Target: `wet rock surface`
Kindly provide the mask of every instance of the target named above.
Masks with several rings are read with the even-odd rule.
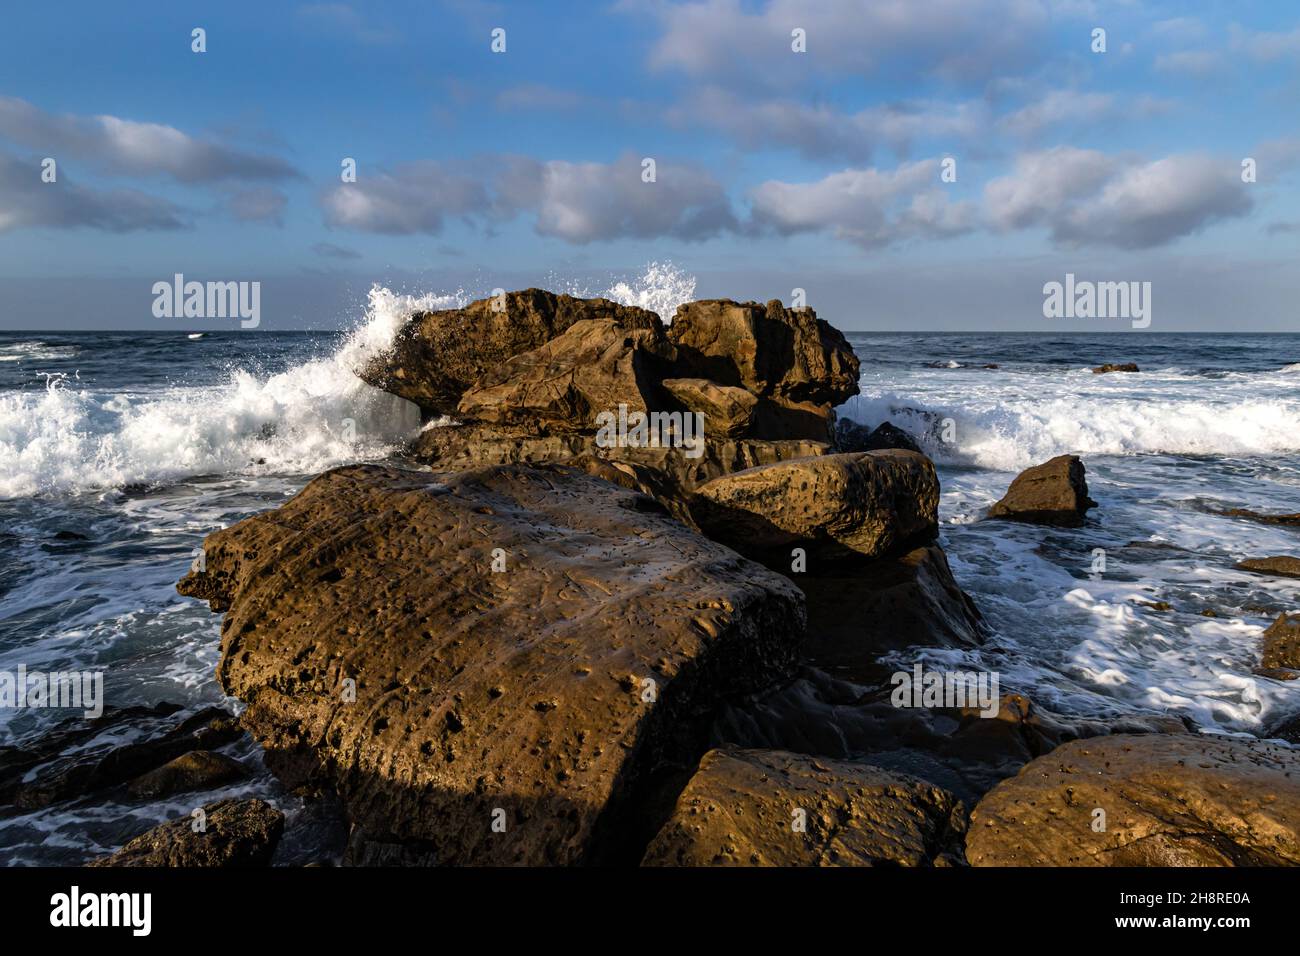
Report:
[[[990,507],[987,517],[1033,523],[1063,526],[1076,526],[1082,523],[1088,510],[1096,506],[1096,502],[1089,498],[1084,465],[1077,456],[1062,455],[1024,471],[1014,479],[1003,498]]]
[[[177,867],[230,868],[267,866],[270,862],[284,827],[284,815],[263,800],[223,800],[203,806],[201,818],[187,816],[159,826],[131,840],[116,853],[88,864],[97,867]]]
[[[1238,563],[1236,567],[1241,570],[1263,575],[1292,578],[1300,578],[1300,558],[1292,556],[1273,556],[1258,558],[1248,558]]]

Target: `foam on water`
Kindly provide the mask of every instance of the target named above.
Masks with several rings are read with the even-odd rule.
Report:
[[[232,368],[225,383],[208,387],[175,386],[159,391],[107,391],[65,375],[49,375],[44,390],[0,392],[0,497],[17,497],[169,481],[202,474],[314,472],[345,462],[384,456],[419,427],[419,415],[414,405],[364,384],[354,371],[390,346],[396,329],[412,311],[453,307],[464,303],[464,294],[409,296],[374,287],[363,319],[335,352],[266,377],[244,368]]]

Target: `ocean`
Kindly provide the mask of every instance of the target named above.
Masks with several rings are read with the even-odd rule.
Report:
[[[1242,557],[1300,553],[1300,530],[1214,514],[1229,506],[1272,512],[1300,512],[1300,335],[1130,334],[848,333],[862,364],[861,391],[841,412],[871,426],[887,419],[922,436],[942,478],[941,537],[959,584],[974,598],[989,623],[989,642],[977,651],[908,651],[897,663],[996,671],[1002,688],[1069,715],[1175,714],[1209,733],[1263,735],[1300,711],[1300,684],[1257,676],[1260,634],[1280,610],[1297,610],[1296,583],[1233,570]],[[318,472],[343,463],[387,459],[421,427],[414,407],[362,384],[351,369],[386,344],[409,309],[453,306],[465,296],[406,297],[376,289],[354,330],[328,334],[248,330],[213,334],[0,332],[0,671],[102,670],[109,707],[175,702],[189,709],[229,705],[214,682],[221,617],[174,591],[207,533],[285,501]],[[0,819],[0,864],[76,863],[109,851],[144,825],[189,813],[192,797],[151,804],[93,798]],[[1083,529],[1057,529],[978,520],[1020,469],[1066,452],[1083,456],[1096,509]],[[70,715],[66,710],[0,709],[0,747],[27,746]],[[301,805],[265,773],[220,793],[264,796],[292,813]],[[1091,365],[1133,361],[1141,373],[1093,375]],[[934,423],[948,419],[954,442],[940,441]],[[623,299],[647,304],[646,291],[622,289]],[[855,316],[827,315],[838,326],[856,325]],[[113,747],[111,736],[80,747]],[[257,761],[250,744],[236,754]]]

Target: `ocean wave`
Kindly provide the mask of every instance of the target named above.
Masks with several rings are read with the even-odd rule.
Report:
[[[364,384],[354,370],[389,347],[401,322],[413,311],[453,307],[464,303],[464,294],[409,296],[374,287],[362,320],[333,354],[309,360],[278,374],[263,377],[242,368],[232,370],[226,383],[209,387],[175,387],[161,393],[100,392],[64,375],[48,375],[45,390],[0,393],[0,498],[60,493],[173,481],[199,475],[241,473],[311,473],[346,462],[382,457],[419,428],[419,414],[414,405]]]
[[[606,288],[596,289],[571,279],[552,276],[550,280],[553,288],[578,298],[601,297],[626,305],[639,307],[655,313],[666,323],[671,322],[679,306],[695,299],[696,277],[682,270],[670,261],[654,261],[647,264],[640,275],[631,279],[613,279]]]
[[[1016,471],[1060,454],[1101,455],[1152,454],[1266,456],[1300,451],[1300,400],[1249,398],[1228,402],[1213,402],[1190,396],[1168,399],[1070,395],[1036,398],[1022,394],[972,393],[951,404],[918,402],[908,395],[887,392],[855,397],[840,410],[844,416],[873,427],[886,419],[916,435],[936,460],[1002,471]],[[954,442],[942,440],[948,421]]]
[[[76,357],[79,351],[77,347],[70,345],[52,345],[39,340],[0,345],[0,362],[13,362],[33,360],[50,360]]]

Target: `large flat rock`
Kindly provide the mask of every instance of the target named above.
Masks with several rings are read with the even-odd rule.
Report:
[[[282,507],[216,533],[205,544],[206,572],[184,578],[178,589],[227,610],[218,677],[227,692],[250,703],[243,722],[267,749],[267,763],[289,783],[320,781],[337,790],[351,818],[372,838],[419,846],[422,857],[460,864],[568,864],[636,860],[705,748],[708,725],[727,697],[756,691],[792,673],[804,625],[803,597],[788,581],[685,528],[645,496],[569,469],[505,466],[447,475],[356,465],[323,474]]]

